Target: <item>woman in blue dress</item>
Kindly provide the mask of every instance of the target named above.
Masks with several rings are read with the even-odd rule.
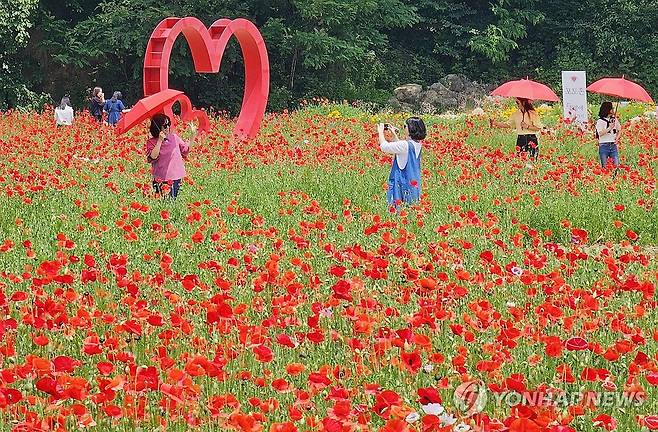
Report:
[[[118,91],[114,91],[112,98],[106,101],[103,109],[108,115],[107,121],[109,125],[114,126],[118,123],[121,118],[122,113],[128,112],[129,110],[125,108],[125,107],[121,99],[123,95]]]
[[[399,140],[397,133],[397,129],[387,124],[378,124],[380,147],[383,152],[394,155],[388,182],[387,197],[387,204],[398,209],[402,203],[411,204],[419,201],[421,192],[421,159],[422,141],[426,136],[426,127],[422,119],[418,117],[411,117],[405,121],[405,139]],[[384,134],[387,130],[391,133],[392,141],[388,140]]]

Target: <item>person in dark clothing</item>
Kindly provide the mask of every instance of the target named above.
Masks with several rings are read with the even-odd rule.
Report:
[[[95,87],[92,94],[90,101],[90,105],[89,110],[91,115],[99,122],[101,122],[103,117],[103,110],[105,103],[104,95],[101,87]]]

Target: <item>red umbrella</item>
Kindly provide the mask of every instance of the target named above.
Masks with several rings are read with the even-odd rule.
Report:
[[[123,116],[117,125],[116,130],[116,134],[122,134],[129,130],[138,124],[158,113],[163,112],[165,107],[173,103],[182,96],[184,97],[184,92],[172,89],[168,89],[144,98],[139,101],[132,107],[130,111]]]
[[[587,90],[591,92],[613,96],[621,98],[634,100],[642,102],[653,103],[653,101],[651,97],[643,87],[638,84],[626,79],[622,75],[622,78],[604,78],[597,81],[590,85]]]
[[[494,90],[491,94],[495,96],[522,98],[532,100],[541,100],[553,102],[559,101],[558,96],[548,86],[528,79],[523,79],[519,80],[511,81],[503,84]]]

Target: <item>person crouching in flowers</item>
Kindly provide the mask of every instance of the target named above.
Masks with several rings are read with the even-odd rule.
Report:
[[[405,136],[403,140],[398,139],[397,129],[387,124],[378,124],[378,130],[380,147],[383,152],[394,155],[391,170],[388,181],[387,200],[388,205],[397,208],[403,203],[410,204],[420,201],[421,185],[421,159],[422,141],[426,136],[426,127],[422,119],[418,117],[411,117],[405,121]],[[385,131],[389,131],[392,137],[391,142],[386,138]]]
[[[189,143],[184,142],[177,134],[171,132],[171,121],[169,117],[163,114],[157,114],[152,117],[149,129],[151,137],[146,143],[147,161],[152,164],[153,187],[157,195],[163,195],[168,192],[170,198],[175,199],[179,192],[182,180],[186,175],[184,161],[190,150],[190,144],[193,144],[196,137],[196,129],[192,127],[192,136]]]

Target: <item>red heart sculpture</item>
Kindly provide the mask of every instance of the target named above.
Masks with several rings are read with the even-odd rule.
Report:
[[[189,98],[180,92],[169,89],[169,61],[174,44],[181,32],[187,40],[197,72],[206,73],[217,73],[226,47],[231,37],[235,36],[239,42],[245,63],[245,88],[241,112],[238,118],[234,131],[235,136],[252,138],[257,135],[266,108],[269,92],[270,73],[268,56],[264,41],[256,26],[246,19],[219,19],[208,28],[194,16],[185,18],[167,18],[160,22],[151,35],[146,50],[143,73],[144,98],[129,112],[122,118],[117,128],[117,133],[123,133],[154,114],[163,111],[173,119],[172,105],[177,101],[181,103],[181,117],[184,122],[198,118],[201,130],[208,128],[209,122],[206,113],[202,110],[193,109]]]

